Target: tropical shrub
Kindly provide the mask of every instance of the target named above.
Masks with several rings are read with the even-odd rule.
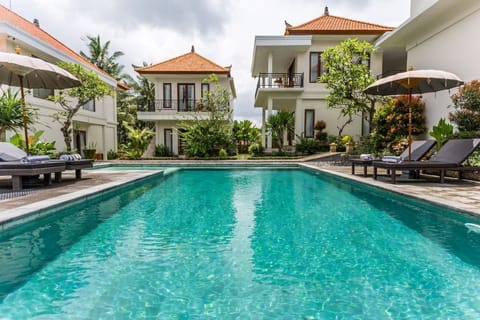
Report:
[[[51,158],[55,157],[55,152],[56,148],[55,145],[55,141],[49,142],[45,142],[40,139],[44,132],[44,131],[40,130],[35,132],[33,136],[28,136],[29,142],[29,155],[47,155],[51,157]],[[24,150],[25,150],[25,140],[23,134],[18,133],[10,138],[10,143]]]
[[[314,128],[316,132],[315,133],[315,139],[321,142],[322,142],[326,143],[328,134],[327,133],[322,131],[326,128],[326,122],[322,120],[318,120],[315,124]]]
[[[235,120],[233,124],[232,132],[234,141],[237,147],[238,153],[243,154],[248,152],[248,149],[252,143],[259,142],[261,136],[260,131],[251,121],[247,120],[239,121]]]
[[[270,132],[272,134],[272,138],[275,138],[277,142],[277,146],[280,153],[283,152],[284,142],[284,133],[286,132],[288,136],[292,136],[294,132],[294,128],[295,118],[293,112],[283,111],[279,111],[279,112],[270,116],[267,120],[267,125],[266,123],[267,128]]]
[[[304,154],[313,154],[319,151],[320,145],[319,141],[315,139],[309,138],[307,138],[302,135],[303,136],[297,136],[297,140],[295,146],[295,150],[297,153]]]
[[[128,145],[127,156],[132,159],[137,159],[141,157],[146,150],[154,133],[147,128],[140,129],[132,127],[125,123],[124,122],[124,126],[128,132],[127,136],[128,138]]]
[[[252,143],[248,149],[249,154],[256,156],[262,154],[264,150],[263,151],[263,146],[259,143]]]
[[[438,123],[438,124],[433,126],[432,130],[429,132],[430,136],[434,138],[437,142],[436,146],[436,150],[439,150],[444,143],[452,136],[453,132],[453,126],[445,122],[447,121],[443,118],[441,118]]]
[[[371,134],[375,150],[382,150],[386,149],[394,153],[394,150],[390,148],[393,141],[404,139],[408,137],[409,115],[408,96],[400,96],[391,100],[387,103],[377,108],[373,120],[373,130]],[[425,133],[427,130],[425,123],[425,115],[424,117],[425,104],[420,97],[415,96],[411,97],[412,111],[412,136],[416,136]]]
[[[221,158],[225,158],[228,157],[228,154],[226,150],[222,148],[222,149],[219,150],[219,154],[217,155]]]
[[[169,148],[167,146],[163,145],[156,145],[155,148],[154,155],[157,157],[170,157],[173,155]]]
[[[2,92],[2,94],[0,97],[0,142],[5,136],[5,132],[8,130],[16,131],[23,128],[23,117],[21,99],[17,95],[17,93],[13,93],[10,89]],[[26,119],[28,125],[32,124],[34,119],[36,115],[35,111],[28,107],[26,114]]]
[[[107,153],[107,159],[110,160],[114,160],[119,158],[119,154],[113,150],[109,150]]]
[[[449,120],[457,125],[459,131],[480,131],[480,81],[476,80],[473,80],[460,88],[458,93],[451,96],[455,111],[451,112],[449,115]]]

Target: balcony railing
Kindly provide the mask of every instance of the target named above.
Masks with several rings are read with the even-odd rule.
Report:
[[[304,73],[260,73],[258,77],[257,90],[260,88],[303,88],[304,84]]]
[[[172,111],[181,112],[200,112],[205,111],[205,112],[209,111],[209,108],[203,104],[201,100],[181,100],[171,99],[165,100],[161,99],[157,99],[154,103],[150,105],[145,108],[139,108],[145,110],[149,112]]]
[[[157,99],[155,102],[148,106],[144,107],[144,105],[138,104],[139,110],[143,110],[147,112],[160,112],[164,111],[185,112],[210,112],[211,110],[210,105],[203,100],[178,100],[172,99],[168,100]],[[229,104],[222,107],[217,105],[217,109],[226,111],[230,108]]]

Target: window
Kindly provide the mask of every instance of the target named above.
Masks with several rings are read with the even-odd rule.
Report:
[[[321,58],[321,56],[322,52],[311,52],[310,55],[310,83],[314,83],[318,81],[318,77],[319,77],[324,73],[326,72],[323,65]]]
[[[82,108],[85,110],[92,111],[90,112],[94,112],[96,111],[95,108],[95,101],[93,100],[92,100],[88,101],[88,102],[84,104]]]
[[[314,135],[314,124],[315,114],[315,110],[311,109],[306,109],[305,112],[305,122],[304,127],[305,137],[308,138],[312,138]]]
[[[209,94],[210,88],[209,83],[202,83],[201,86],[201,97],[202,99],[207,96],[208,92]]]
[[[164,146],[171,152],[169,153],[173,153],[173,130],[170,128],[165,128],[164,131]]]
[[[195,84],[178,84],[178,90],[177,90],[179,103],[178,107],[178,111],[194,111],[195,109]]]
[[[163,86],[163,108],[166,108],[171,109],[172,107],[172,90],[171,83],[164,83]]]
[[[43,99],[47,99],[49,96],[53,96],[54,94],[54,90],[52,89],[36,88],[38,89],[33,89],[33,96],[37,98]]]

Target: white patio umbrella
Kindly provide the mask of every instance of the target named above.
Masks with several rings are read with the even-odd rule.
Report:
[[[28,88],[63,89],[78,86],[82,83],[77,78],[65,70],[55,65],[40,59],[13,53],[0,52],[0,83],[12,86],[20,87],[26,147],[26,153],[29,154],[28,139],[28,130],[26,112],[26,108],[24,92],[24,88]]]
[[[385,96],[392,95],[409,95],[409,124],[408,128],[409,160],[411,160],[412,125],[412,115],[411,98],[412,94],[419,94],[440,91],[456,87],[465,84],[459,77],[452,73],[439,70],[412,70],[396,74],[378,80],[366,88],[364,92],[368,94]]]

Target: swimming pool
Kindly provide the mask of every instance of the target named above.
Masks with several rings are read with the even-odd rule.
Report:
[[[143,184],[104,196],[88,204],[80,204],[38,221],[6,231],[0,238],[0,315],[8,320],[41,317],[52,319],[90,319],[105,318],[128,319],[209,319],[379,319],[390,318],[439,319],[447,318],[478,319],[480,315],[480,234],[469,232],[464,223],[480,223],[477,219],[351,182],[304,170],[210,170],[199,170],[181,170],[164,177],[150,178]]]

